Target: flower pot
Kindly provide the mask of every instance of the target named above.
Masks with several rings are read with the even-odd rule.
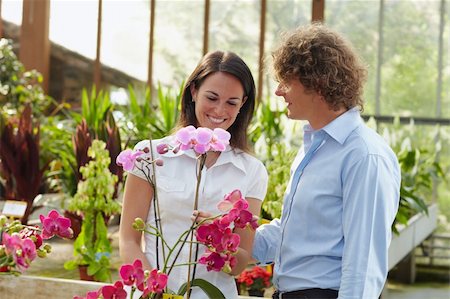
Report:
[[[88,275],[87,270],[88,266],[83,265],[79,265],[78,268],[79,270],[80,280],[91,281],[96,281],[94,277],[95,276]]]
[[[264,297],[264,289],[260,290],[251,290],[253,289],[249,290],[248,291],[249,296],[258,297]]]

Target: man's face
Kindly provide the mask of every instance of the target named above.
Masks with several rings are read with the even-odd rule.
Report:
[[[291,79],[286,81],[279,83],[275,92],[276,96],[282,96],[287,104],[288,117],[295,120],[306,120],[311,121],[314,116],[317,112],[317,105],[316,101],[319,101],[321,97],[317,92],[313,91],[306,91],[302,83],[297,79]]]

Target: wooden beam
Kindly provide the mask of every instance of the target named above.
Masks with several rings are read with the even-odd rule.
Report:
[[[0,0],[0,38],[3,37],[3,25],[2,10],[2,0]]]
[[[97,94],[100,91],[101,87],[101,62],[100,58],[101,54],[101,44],[102,22],[102,0],[98,0],[98,10],[97,31],[96,53],[96,57],[94,63],[93,79]]]
[[[259,62],[258,75],[257,92],[256,99],[258,100],[262,100],[263,81],[264,69],[264,53],[265,43],[264,45],[265,37],[266,14],[267,5],[266,7],[267,0],[261,0],[260,23],[260,29],[259,52]]]
[[[324,22],[324,14],[325,4],[325,0],[313,0],[312,3],[312,17],[311,21],[314,22]]]
[[[204,55],[208,52],[209,46],[209,29],[210,9],[210,0],[205,0],[204,17],[204,23],[203,42],[203,55]]]
[[[40,72],[43,77],[43,81],[42,85],[45,93],[48,93],[50,56],[49,24],[50,0],[23,0],[23,10],[20,43],[19,57],[26,70],[30,70],[34,69]]]
[[[151,0],[150,3],[150,26],[149,47],[149,51],[148,70],[147,85],[150,90],[150,94],[153,99],[153,96],[153,65],[153,60],[154,38],[155,16],[155,4],[156,0]]]

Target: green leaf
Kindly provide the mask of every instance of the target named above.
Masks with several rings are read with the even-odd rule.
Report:
[[[66,261],[64,264],[64,268],[67,270],[74,270],[78,267],[79,263],[75,260],[69,260],[71,261]]]
[[[209,282],[203,279],[193,279],[195,280],[191,281],[191,286],[196,286],[203,290],[208,297],[208,298],[213,299],[225,299],[225,297],[221,291],[215,286]],[[184,283],[184,284],[180,286],[180,288],[178,292],[179,295],[183,295],[186,293],[187,289],[187,283]]]

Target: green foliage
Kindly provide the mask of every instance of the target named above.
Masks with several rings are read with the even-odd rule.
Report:
[[[48,109],[52,102],[51,98],[45,95],[41,86],[43,79],[41,74],[35,70],[26,71],[23,65],[18,59],[13,50],[12,41],[2,38],[0,41],[0,64],[1,68],[0,77],[0,106],[3,111],[8,111],[8,113],[17,113],[23,108],[26,103],[30,103],[33,110],[34,115],[41,115]]]
[[[15,125],[11,119],[4,125],[0,135],[0,171],[1,183],[5,191],[5,198],[15,200],[25,201],[27,205],[22,221],[25,225],[28,221],[28,216],[40,206],[33,206],[34,199],[40,193],[40,189],[44,183],[44,173],[47,169],[49,162],[40,164],[40,143],[39,124],[34,122],[31,109],[31,105],[27,104],[20,117],[18,125]]]
[[[76,179],[77,173],[77,164],[73,150],[72,137],[74,133],[74,122],[71,118],[65,119],[61,119],[58,117],[47,117],[44,123],[41,124],[41,145],[42,153],[49,157],[52,162],[50,164],[50,170],[46,175],[49,186],[49,189],[55,192],[62,192],[72,197],[76,192],[78,179]]]
[[[124,117],[121,121],[120,127],[124,130],[125,135],[128,135],[133,144],[141,140],[148,139],[150,135],[155,139],[161,138],[168,135],[175,127],[179,117],[183,83],[177,93],[173,93],[172,88],[164,89],[159,83],[157,91],[158,95],[158,101],[156,105],[152,104],[152,97],[148,88],[144,92],[144,97],[139,97],[137,92],[129,85],[129,94],[130,106],[123,109]]]
[[[280,111],[276,105],[275,109],[271,109],[271,103],[269,98],[264,102],[260,102],[256,110],[256,114],[250,127],[249,133],[250,139],[252,143],[264,142],[265,146],[264,159],[265,160],[272,160],[272,149],[274,145],[280,142],[284,135],[283,132],[284,126],[282,118],[285,114],[285,111]]]
[[[393,231],[397,233],[397,224],[406,225],[409,218],[417,213],[428,213],[427,205],[430,203],[435,185],[439,183],[446,183],[443,167],[438,158],[442,149],[441,141],[435,142],[440,139],[440,130],[439,126],[434,127],[431,131],[427,132],[423,129],[419,129],[413,122],[406,126],[400,124],[398,119],[395,119],[392,129],[385,128],[383,134],[390,144],[398,158],[401,169],[402,175],[399,210],[393,225]]]
[[[273,151],[271,154],[272,159],[266,162],[266,167],[269,174],[269,179],[268,183],[267,194],[264,200],[261,213],[263,218],[271,220],[272,219],[281,217],[282,206],[282,202],[286,188],[290,178],[290,167],[296,155],[296,150],[287,148],[286,144],[276,144],[273,148],[272,146]]]
[[[69,205],[69,210],[77,213],[83,216],[82,228],[80,233],[74,243],[74,261],[70,261],[65,264],[65,269],[73,269],[79,265],[88,265],[88,274],[93,275],[97,280],[102,281],[111,280],[109,268],[109,257],[112,251],[107,235],[108,231],[105,222],[105,217],[120,212],[120,206],[117,202],[113,200],[114,190],[114,185],[117,181],[117,177],[110,172],[109,168],[110,160],[108,152],[105,148],[105,143],[95,139],[88,151],[91,161],[80,169],[82,174],[83,180],[78,183],[77,191]]]

